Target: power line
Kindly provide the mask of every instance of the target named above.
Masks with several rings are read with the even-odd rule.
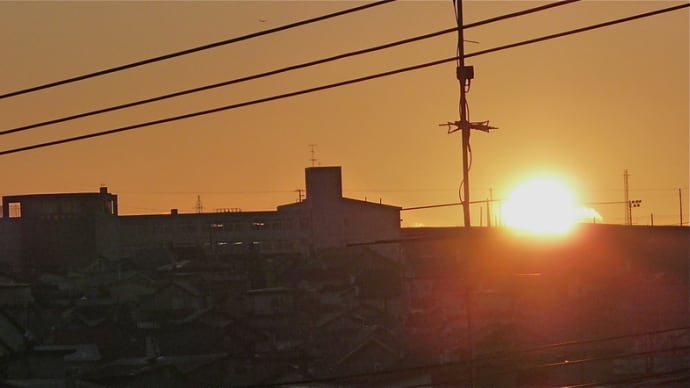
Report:
[[[82,140],[98,137],[131,130],[185,119],[258,104],[334,88],[405,72],[433,66],[453,61],[457,58],[455,57],[423,64],[358,78],[301,90],[259,99],[219,107],[171,117],[127,126],[114,129],[47,142],[1,151],[0,156],[15,153]]]
[[[258,79],[339,60],[386,49],[431,38],[458,31],[459,27],[454,27],[381,45],[344,53],[321,59],[302,63],[269,71],[213,84],[206,85],[194,88],[136,101],[59,118],[0,131],[0,135],[4,135],[26,131],[31,129],[73,120],[146,104],[217,88]],[[552,3],[468,24],[462,27],[467,29],[537,12],[556,7],[573,3],[582,0],[566,0]]]
[[[686,3],[679,5],[657,10],[631,16],[588,26],[563,32],[523,41],[476,52],[466,55],[465,58],[482,55],[507,49],[540,42],[566,36],[579,33],[601,28],[618,24],[669,12],[689,7],[690,3]]]
[[[514,351],[501,351],[485,354],[472,360],[464,359],[464,360],[422,365],[418,366],[373,372],[369,372],[307,380],[285,382],[261,385],[263,387],[276,387],[290,385],[314,383],[328,383],[338,381],[344,381],[362,378],[423,371],[427,370],[466,365],[472,362],[478,362],[498,358],[504,356],[513,356],[521,354],[570,346],[591,344],[596,343],[661,334],[690,329],[690,326],[681,327],[623,335],[577,341],[571,341],[546,345]],[[557,366],[558,362],[549,364],[541,364],[535,368],[542,368],[552,366]],[[576,360],[582,364],[583,360]],[[663,350],[657,350],[654,352],[659,352]],[[527,369],[534,369],[534,367]],[[574,363],[574,361],[568,363]]]
[[[492,370],[490,374],[483,374],[476,377],[479,379],[519,372],[573,365],[581,365],[599,361],[605,361],[625,358],[629,358],[643,356],[647,356],[659,353],[676,352],[690,349],[690,346],[680,346],[656,349],[645,351],[622,353],[597,357],[575,360],[568,360],[557,362],[523,366],[498,370]],[[451,384],[454,386],[460,382],[466,382],[470,381],[470,377],[465,377],[446,380],[438,381],[433,384],[409,385],[403,388],[413,388],[432,387],[440,385],[445,386]],[[690,368],[684,368],[673,372],[687,371]],[[601,386],[599,385],[590,385],[586,384],[585,386]],[[638,377],[632,380],[632,382],[640,378]],[[286,385],[284,384],[273,385],[275,386]]]
[[[634,383],[651,383],[662,384],[672,382],[686,381],[690,378],[686,375],[681,377],[672,377],[675,375],[686,373],[690,370],[688,367],[663,372],[648,374],[644,374],[644,375],[605,381],[600,381],[592,383],[573,385],[569,385],[563,388],[574,388],[597,387],[612,385],[618,385]],[[659,379],[661,378],[667,378],[661,381],[648,381],[651,379]]]
[[[435,208],[443,207],[458,206],[462,205],[465,202],[455,202],[451,203],[437,204],[402,208],[401,211],[417,210]],[[470,204],[484,204],[488,202],[502,202],[504,199],[492,199],[488,200],[477,200],[467,202]]]
[[[214,108],[152,121],[126,126],[104,131],[77,136],[0,151],[0,156],[82,140],[98,137],[131,130],[190,118],[239,108],[315,92],[375,79],[456,61],[458,56],[447,58],[385,72],[320,86],[244,102]],[[467,54],[465,58],[477,56],[535,43],[621,23],[677,10],[690,6],[689,3],[645,13],[577,29],[528,40]]]
[[[463,29],[467,29],[496,22],[515,17],[522,16],[533,13],[573,3],[580,1],[581,0],[564,0],[555,2],[532,8],[487,19],[477,22],[470,23],[466,25],[463,25]],[[457,31],[457,27],[450,29],[449,33],[450,32]]]
[[[511,368],[497,371],[493,371],[489,374],[479,376],[479,378],[490,377],[509,374],[515,372],[520,372],[564,366],[581,365],[599,361],[604,361],[653,355],[659,353],[677,352],[690,349],[690,346],[680,346],[657,349],[647,351],[631,352],[590,358],[577,360],[568,360],[560,362],[532,365],[523,367]],[[440,381],[432,385],[427,384],[423,385],[406,386],[403,388],[416,388],[436,386],[438,384],[455,384],[463,381],[467,381],[470,379],[466,377],[465,378]],[[681,368],[663,374],[659,373],[658,376],[665,376],[667,373],[676,374],[688,371],[690,368]],[[641,376],[627,379],[627,381],[620,380],[613,383],[620,384],[628,382],[639,382]],[[602,383],[593,383],[589,384],[578,385],[575,387],[600,387]],[[657,377],[654,373],[651,377]]]
[[[175,52],[118,66],[82,75],[20,90],[7,93],[0,95],[0,99],[16,96],[32,92],[96,77],[149,64],[222,46],[274,33],[313,23],[356,12],[393,2],[394,0],[382,0],[375,2],[320,16],[300,21],[277,27],[252,33],[245,35]]]

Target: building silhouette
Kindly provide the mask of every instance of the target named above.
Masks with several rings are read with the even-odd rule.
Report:
[[[109,193],[106,187],[101,187],[97,193],[72,193],[19,195],[2,197],[3,209],[7,209],[2,227],[4,239],[3,244],[10,248],[0,252],[3,256],[14,255],[9,261],[18,262],[24,267],[48,269],[67,266],[99,257],[117,258],[119,254],[119,233],[117,196]]]
[[[253,386],[358,375],[352,386],[452,385],[457,386],[554,386],[619,381],[653,381],[663,374],[688,376],[688,227],[583,224],[562,240],[524,239],[503,228],[400,228],[400,208],[342,197],[341,167],[312,167],[305,170],[306,198],[271,211],[251,212],[232,211],[182,214],[172,208],[169,214],[119,216],[116,197],[105,188],[93,193],[18,195],[3,198],[4,215],[0,222],[0,296],[1,386],[26,386],[37,378],[52,386],[74,386],[88,383],[100,386]]]
[[[0,224],[3,247],[0,251],[2,261],[28,267],[48,268],[69,266],[99,257],[114,259],[133,256],[142,251],[195,248],[213,256],[259,252],[267,254],[312,254],[318,250],[374,241],[396,239],[400,236],[400,207],[346,198],[342,197],[342,173],[339,167],[310,167],[305,170],[306,198],[297,203],[278,206],[275,211],[251,211],[227,210],[214,212],[182,214],[173,208],[168,214],[118,216],[117,195],[111,194],[104,186],[97,193],[73,193],[16,195],[3,198],[3,207],[6,211]],[[398,249],[390,244],[374,248],[387,257],[397,257]]]

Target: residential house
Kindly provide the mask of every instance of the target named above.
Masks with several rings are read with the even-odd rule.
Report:
[[[180,319],[200,311],[206,307],[206,296],[196,288],[187,283],[177,281],[163,285],[151,294],[142,297],[135,309],[135,315],[138,322],[150,322],[157,323]]]

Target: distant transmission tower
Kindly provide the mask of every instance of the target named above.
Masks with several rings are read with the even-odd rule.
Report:
[[[203,206],[200,195],[197,195],[197,198],[195,206],[196,213],[202,213],[203,211]]]
[[[629,204],[629,174],[626,168],[623,175],[624,179],[624,193],[625,215],[625,225],[632,225],[632,215],[631,210]]]

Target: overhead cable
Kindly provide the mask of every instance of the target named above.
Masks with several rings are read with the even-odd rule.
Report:
[[[375,2],[324,15],[264,30],[233,38],[175,52],[118,66],[49,83],[7,93],[0,95],[0,99],[16,96],[50,88],[91,78],[137,67],[148,64],[162,61],[226,45],[274,33],[313,23],[356,12],[393,2],[397,0],[382,0]]]
[[[606,361],[645,356],[651,356],[660,353],[676,353],[690,349],[690,346],[684,345],[650,350],[624,353],[574,360],[568,360],[557,362],[523,366],[521,367],[508,368],[500,370],[494,370],[489,374],[481,375],[476,378],[479,380],[500,375],[508,375],[512,373],[566,366],[571,367],[577,365],[581,365],[602,361]],[[433,386],[455,386],[461,382],[472,382],[471,376],[470,377],[458,378],[436,382]],[[430,385],[416,385],[412,386],[406,386],[402,388],[416,388],[427,387]],[[674,374],[680,371],[686,371],[690,368],[684,368],[673,372]],[[599,383],[592,385],[585,385],[591,387],[595,386],[600,387]]]
[[[512,356],[540,351],[560,348],[570,346],[583,345],[606,342],[630,338],[634,338],[680,331],[687,331],[690,327],[689,326],[638,333],[577,341],[571,341],[553,344],[544,345],[531,348],[514,350],[515,351],[500,351],[482,355],[472,360],[466,359],[442,363],[428,364],[396,369],[337,376],[329,377],[317,379],[294,381],[263,385],[261,387],[277,387],[289,385],[295,385],[311,383],[329,383],[340,381],[356,380],[361,378],[382,376],[424,371],[449,367],[461,366],[484,361],[508,356]],[[535,368],[538,368],[557,366],[560,363],[550,363],[548,364],[541,364]],[[657,350],[653,352],[658,352],[663,350]],[[669,351],[667,348],[662,351]],[[584,361],[579,360],[580,364]]]
[[[566,360],[557,362],[537,364],[496,370],[492,370],[490,374],[485,374],[476,376],[477,381],[500,375],[508,375],[512,373],[566,366],[584,365],[595,362],[606,361],[644,356],[649,356],[660,353],[665,353],[687,351],[690,346],[684,345],[649,350],[623,353],[573,360]],[[386,373],[378,372],[361,373],[357,375],[344,376],[332,378],[328,378],[294,381],[271,384],[251,385],[243,387],[250,388],[262,387],[266,388],[297,385],[340,382],[364,380],[385,375],[409,374],[411,372],[422,372],[458,366],[462,365],[469,366],[482,360],[466,360],[441,364],[437,364],[425,367],[415,367],[400,369]],[[469,376],[461,378],[457,378],[435,382],[432,386],[458,386],[458,383],[465,382],[461,386],[465,385],[473,379]],[[406,386],[404,388],[414,388],[429,387],[429,384]]]
[[[385,44],[345,53],[321,59],[272,70],[265,72],[207,85],[132,102],[59,118],[0,131],[0,135],[4,135],[21,132],[40,127],[64,122],[123,109],[155,102],[190,94],[249,81],[318,65],[360,55],[382,50],[439,36],[458,31],[458,26]],[[462,29],[468,29],[544,10],[577,2],[582,0],[565,0],[483,20],[465,25]]]
[[[123,132],[131,130],[190,118],[248,106],[297,96],[384,77],[456,61],[458,56],[451,57],[376,74],[325,85],[248,101],[166,118],[88,134],[77,136],[0,151],[0,156],[77,141]],[[473,57],[557,38],[605,27],[647,17],[678,10],[690,6],[689,3],[679,5],[598,24],[537,38],[466,54],[465,58]]]
[[[602,381],[573,385],[564,386],[561,388],[587,388],[608,386],[617,385],[624,385],[630,387],[634,383],[645,383],[646,388],[653,384],[659,386],[667,386],[673,382],[679,382],[688,381],[690,378],[687,374],[690,370],[690,368],[686,367],[655,373],[647,373],[637,376],[625,377],[612,380]],[[676,376],[681,374],[684,376]]]
[[[263,103],[334,88],[405,72],[429,67],[448,62],[454,61],[456,57],[445,59],[399,69],[344,81],[301,90],[248,101],[195,112],[147,122],[126,126],[104,131],[77,136],[6,150],[0,151],[0,156],[20,152],[62,144],[92,138],[123,132],[145,127],[156,125],[219,112]]]
[[[500,46],[485,50],[479,51],[465,55],[465,58],[482,55],[507,49],[527,45],[566,36],[601,28],[661,14],[678,10],[689,7],[690,3],[686,3],[678,5],[648,12],[614,20],[567,31],[544,36],[511,44]]]

